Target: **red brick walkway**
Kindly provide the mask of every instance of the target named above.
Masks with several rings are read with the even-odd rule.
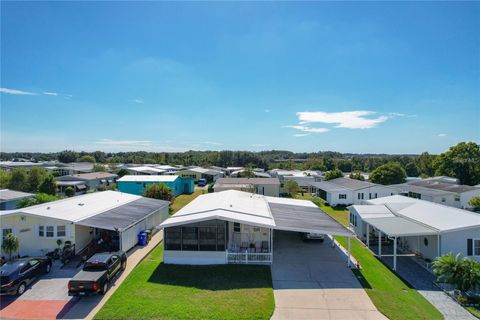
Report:
[[[5,306],[0,310],[0,317],[3,319],[53,319],[61,318],[75,303],[74,301],[62,300],[17,300]]]

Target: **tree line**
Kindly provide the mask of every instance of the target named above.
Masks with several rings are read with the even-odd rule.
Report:
[[[440,155],[435,155],[425,152],[419,155],[358,154],[342,153],[328,151],[324,152],[296,153],[289,151],[276,150],[256,152],[242,151],[193,151],[169,153],[165,152],[128,152],[106,153],[101,151],[89,152],[78,152],[67,150],[56,153],[0,153],[0,160],[25,159],[36,161],[46,161],[57,160],[64,163],[79,161],[95,162],[98,169],[104,168],[100,165],[124,163],[143,164],[149,163],[155,164],[214,166],[242,166],[257,167],[265,169],[289,169],[331,171],[338,170],[342,172],[371,172],[384,165],[394,163],[399,165],[394,168],[395,172],[399,168],[405,172],[405,176],[418,177],[430,177],[436,175],[445,175],[458,178],[462,184],[475,185],[480,183],[480,146],[474,142],[461,142]]]

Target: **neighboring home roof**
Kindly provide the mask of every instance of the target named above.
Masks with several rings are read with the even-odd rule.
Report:
[[[397,195],[368,200],[365,202],[375,205],[384,205],[394,214],[420,223],[430,228],[434,228],[440,232],[445,232],[471,228],[474,227],[480,227],[480,215],[470,211],[447,206],[440,204],[398,195]],[[360,207],[355,205],[355,208]]]
[[[73,197],[19,209],[6,211],[0,211],[0,216],[5,216],[19,214],[24,214],[56,219],[73,222],[77,222],[114,209],[122,208],[126,215],[133,208],[126,205],[132,202],[143,198],[143,197],[135,195],[113,191],[102,191]],[[158,209],[168,204],[168,202],[156,200]]]
[[[23,167],[42,166],[46,164],[44,162],[40,162],[22,161],[0,161],[0,167]]]
[[[57,177],[56,180],[59,181],[88,181],[104,179],[113,178],[117,177],[117,175],[112,173],[104,172],[94,172],[90,173],[87,173],[77,174],[66,176]]]
[[[280,185],[280,181],[276,178],[218,178],[214,186],[214,189],[218,184],[218,186],[225,185],[275,185]]]
[[[90,162],[71,162],[73,163],[59,164],[58,168],[61,169],[66,169],[83,172],[88,172],[93,170],[94,164]]]
[[[424,179],[426,180],[414,181],[407,184],[413,186],[431,189],[454,193],[461,193],[476,190],[480,190],[480,188],[472,186],[466,185],[460,185],[451,183],[447,183],[429,179]]]
[[[119,182],[172,182],[176,180],[180,176],[176,175],[126,175],[116,181]]]
[[[256,177],[269,178],[271,177],[268,173],[256,171],[252,171],[252,172]],[[245,172],[245,169],[241,169],[241,170],[234,171],[229,175],[232,176],[238,176],[238,174]]]
[[[352,232],[347,229],[326,214],[310,201],[293,199],[285,199],[260,195],[234,190],[228,190],[202,195],[198,197],[161,224],[162,227],[170,227],[217,219],[280,230],[300,232],[315,232],[338,235],[353,236]]]
[[[273,176],[290,176],[303,177],[308,176],[321,177],[322,175],[321,171],[307,170],[303,171],[299,170],[291,170],[277,169],[273,169],[269,171]]]
[[[376,186],[380,186],[390,188],[390,187],[369,182],[353,179],[342,177],[326,181],[318,182],[311,183],[311,185],[319,189],[325,190],[326,192],[337,191],[350,190],[354,191]]]
[[[23,192],[7,189],[1,189],[0,192],[0,201],[2,202],[20,199],[22,198],[29,197],[33,196],[34,194]]]
[[[199,173],[209,175],[213,175],[213,176],[221,174],[223,174],[223,172],[221,171],[210,169],[208,169],[200,167],[194,167],[181,171],[190,171]]]
[[[140,166],[138,167],[130,167],[126,168],[127,170],[137,172],[143,173],[147,173],[151,174],[152,173],[158,174],[166,172],[168,170],[160,169],[148,166]]]

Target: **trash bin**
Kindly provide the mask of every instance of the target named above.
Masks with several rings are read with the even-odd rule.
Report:
[[[147,234],[143,232],[142,232],[138,234],[138,245],[142,246],[146,246],[147,244]]]
[[[152,234],[151,230],[144,230],[146,231],[142,231],[147,234],[147,245],[151,239],[152,235]]]

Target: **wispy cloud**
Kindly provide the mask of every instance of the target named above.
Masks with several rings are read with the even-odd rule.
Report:
[[[393,113],[389,113],[387,114],[391,117],[406,117],[408,118],[417,117],[417,115],[403,114],[404,113],[391,112]]]
[[[270,113],[271,110],[269,109],[264,109],[265,114],[266,113]]]
[[[265,147],[270,146],[268,144],[264,144],[256,143],[258,144],[253,144],[250,146],[255,147]]]
[[[290,128],[294,129],[311,134],[312,133],[324,133],[329,131],[329,129],[327,128],[313,128],[308,126],[302,125],[287,125],[286,128]]]
[[[212,141],[206,141],[199,143],[202,144],[207,145],[218,146],[223,145],[223,143]]]
[[[136,99],[130,100],[133,102],[139,104],[144,104],[144,100],[139,98],[134,98]]]
[[[103,145],[118,146],[128,146],[147,147],[152,146],[152,141],[146,140],[124,140],[104,139],[99,139],[94,143],[97,144]]]
[[[376,114],[376,112],[370,111],[349,111],[345,112],[335,112],[331,113],[325,112],[297,112],[297,116],[300,124],[316,123],[335,124],[335,128],[362,129],[367,129],[375,127],[379,124],[388,120],[389,116],[367,117]]]
[[[55,92],[51,92],[43,91],[45,92],[41,92],[45,95],[54,96],[58,96],[59,94]]]
[[[311,133],[305,133],[301,134],[294,134],[295,137],[302,137],[311,135]]]
[[[15,95],[37,95],[37,94],[32,92],[20,90],[14,89],[4,88],[0,88],[0,93]]]
[[[445,133],[441,133],[437,135],[439,136],[437,137],[445,137],[448,135]]]

